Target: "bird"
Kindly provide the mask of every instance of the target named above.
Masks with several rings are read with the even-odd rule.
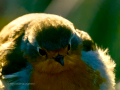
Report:
[[[41,13],[31,13],[19,17],[11,22],[3,28],[0,32],[0,90],[115,90],[115,68],[116,64],[109,54],[107,49],[103,49],[97,46],[92,39],[88,33],[75,27],[75,25],[70,21],[61,16],[53,14]]]

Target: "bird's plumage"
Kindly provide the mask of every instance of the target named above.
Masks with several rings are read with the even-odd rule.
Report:
[[[79,30],[69,21],[60,16],[49,14],[36,13],[34,14],[29,14],[18,18],[7,25],[1,30],[0,35],[0,65],[2,69],[1,74],[2,72],[1,81],[1,87],[4,86],[3,89],[7,89],[14,90],[23,90],[59,90],[114,90],[115,80],[114,70],[115,64],[114,62],[108,54],[107,51],[105,51],[101,49],[96,46],[91,38],[86,32]]]

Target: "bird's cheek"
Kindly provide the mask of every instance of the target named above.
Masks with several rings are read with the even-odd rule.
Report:
[[[76,55],[81,56],[82,46],[83,45],[78,45],[76,49],[75,49],[71,47],[71,49],[72,50],[68,51],[68,55]]]
[[[24,58],[28,59],[27,60],[33,67],[37,65],[37,64],[46,60],[46,56],[39,56],[35,58],[31,58],[29,55],[25,55]]]
[[[60,64],[53,59],[48,59],[44,61],[37,62],[36,64],[33,64],[33,68],[35,72],[41,73],[41,72],[49,72],[50,73],[50,72],[54,72],[54,69],[57,69],[58,66],[60,66]],[[59,64],[59,65],[58,64]],[[58,70],[59,70],[59,69]]]

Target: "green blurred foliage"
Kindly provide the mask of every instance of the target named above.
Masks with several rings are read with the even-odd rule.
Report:
[[[21,6],[23,6],[28,12],[32,13],[32,12],[36,13],[40,12],[44,12],[44,11],[50,3],[52,1],[50,0],[21,0],[23,1],[19,1],[21,2]]]
[[[117,64],[116,69],[116,78],[117,80],[120,79],[120,54],[119,56],[120,52],[120,1],[118,0],[105,0],[100,7],[98,12],[95,17],[93,22],[88,32],[89,32],[89,33],[97,44],[101,46],[102,44],[104,48],[109,48],[109,52],[110,54]]]
[[[0,0],[0,30],[7,24],[11,21],[20,16],[21,16],[25,14],[32,13],[38,13],[42,12],[41,13],[45,11],[43,10],[45,10],[52,0]]]

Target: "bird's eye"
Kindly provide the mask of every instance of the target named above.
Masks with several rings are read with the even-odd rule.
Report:
[[[67,54],[70,54],[70,43],[67,48],[68,48]]]
[[[70,43],[68,46],[68,52],[70,49]]]
[[[38,47],[37,50],[42,56],[46,55],[46,54],[45,50],[43,50]]]
[[[39,48],[39,53],[42,55],[46,55],[46,52],[44,50],[40,49]]]

